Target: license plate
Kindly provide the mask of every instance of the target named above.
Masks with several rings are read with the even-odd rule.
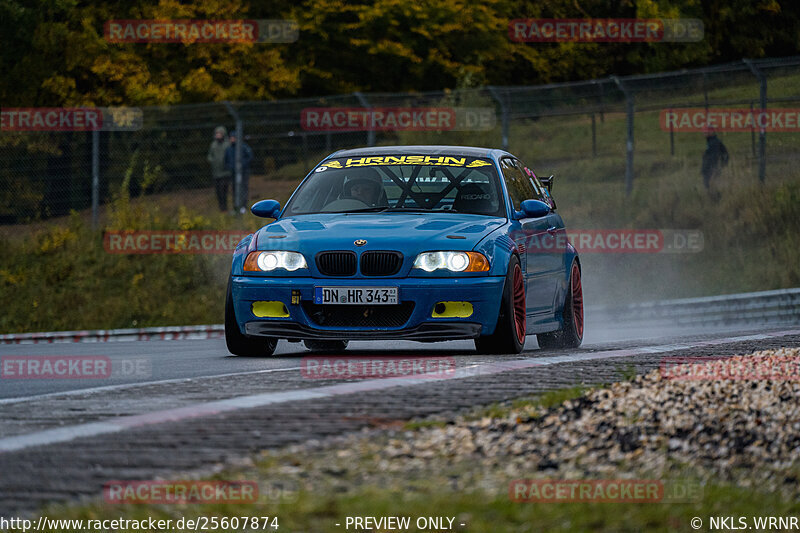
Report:
[[[314,300],[314,304],[366,305],[393,305],[398,303],[398,287],[315,287]]]

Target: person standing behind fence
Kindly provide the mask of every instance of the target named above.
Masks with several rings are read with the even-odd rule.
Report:
[[[703,182],[706,190],[710,192],[712,183],[718,177],[721,172],[722,168],[728,164],[729,156],[727,149],[722,142],[716,135],[715,131],[709,127],[703,130],[706,139],[707,147],[703,155],[701,172],[703,177]]]
[[[244,204],[248,203],[250,167],[253,157],[252,149],[242,140],[241,151],[241,192],[239,197]],[[236,138],[235,131],[232,131],[230,138],[230,144],[226,150],[224,160],[225,168],[229,170],[234,180],[234,209],[237,203],[236,196],[235,180],[236,166]],[[245,204],[239,208],[241,213],[245,212]]]
[[[211,143],[207,155],[207,159],[211,166],[211,171],[218,203],[219,209],[224,212],[227,208],[227,193],[232,174],[225,166],[225,154],[230,144],[227,138],[227,129],[223,126],[218,126],[214,131],[214,138]]]

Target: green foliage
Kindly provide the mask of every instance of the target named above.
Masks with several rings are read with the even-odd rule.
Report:
[[[632,381],[637,375],[636,369],[634,365],[630,363],[623,365],[617,365],[616,368],[617,373],[621,381]]]
[[[533,418],[537,417],[547,410],[559,406],[565,402],[582,397],[591,387],[583,385],[577,385],[570,387],[549,390],[533,397],[517,399],[509,403],[496,403],[475,410],[464,417],[468,420],[479,420],[487,417],[496,419],[508,417],[512,412]]]
[[[438,428],[447,426],[447,422],[442,420],[430,420],[424,419],[422,420],[413,420],[405,423],[403,427],[405,430],[412,431],[429,428],[438,427]]]
[[[102,235],[89,229],[80,216],[75,212],[66,224],[50,224],[25,237],[0,241],[0,298],[4,303],[4,312],[0,317],[0,331],[25,331],[62,330],[214,323],[222,322],[224,291],[230,264],[230,255],[151,254],[141,255],[110,254],[103,248]],[[144,163],[142,175],[134,173],[139,155],[133,154],[128,172],[112,203],[106,210],[106,230],[201,229],[242,229],[242,222],[222,214],[212,215],[196,213],[182,206],[173,214],[163,214],[160,206],[143,197],[130,198],[129,187],[134,180],[142,191],[156,170]],[[247,221],[252,230],[257,222]]]
[[[287,45],[264,45],[249,43],[217,44],[172,43],[168,44],[109,43],[104,40],[103,26],[106,21],[116,19],[198,19],[221,20],[249,18],[247,5],[239,1],[210,0],[188,4],[164,0],[155,5],[145,1],[130,2],[108,1],[86,5],[68,1],[37,0],[29,2],[1,0],[0,13],[8,13],[14,22],[4,27],[4,38],[10,43],[0,51],[3,79],[0,88],[0,99],[6,106],[91,105],[156,105],[227,100],[266,99],[295,92],[299,87],[299,73],[297,67],[289,68],[286,63]],[[273,18],[281,18],[280,12],[276,11]]]
[[[105,0],[88,4],[70,0],[0,0],[0,28],[4,41],[0,54],[0,101],[6,106],[113,105],[155,105],[230,100],[262,100],[291,95],[316,95],[356,91],[412,91],[482,85],[517,85],[594,78],[608,75],[659,71],[752,57],[791,55],[799,52],[800,4],[787,0],[699,2],[695,0],[632,0],[624,2],[553,0],[490,0],[478,3],[461,0],[385,0],[369,1],[311,0],[258,3],[248,0],[206,0],[202,2]],[[513,43],[507,36],[508,21],[513,18],[700,18],[706,26],[705,40],[697,43]],[[300,27],[299,41],[286,44],[218,43],[108,43],[102,34],[105,21],[116,19],[200,19],[217,20],[242,19],[294,19]]]
[[[424,3],[399,0],[360,1],[343,4],[336,0],[324,0],[297,6],[292,13],[300,22],[301,39],[297,44],[299,55],[309,67],[303,69],[304,92],[312,94],[348,92],[356,90],[371,91],[407,91],[455,87],[462,78],[469,77],[482,83],[489,80],[485,76],[487,65],[510,52],[512,47],[507,35],[505,12],[509,3],[505,0],[491,0],[479,3],[448,0],[434,0]]]
[[[144,161],[140,166],[139,159],[139,152],[135,151],[130,157],[130,161],[118,190],[113,194],[110,207],[107,211],[108,219],[107,230],[129,230],[152,229],[160,226],[160,218],[158,214],[158,207],[144,202],[131,202],[131,188],[139,189],[142,198],[162,177],[160,165],[151,169],[149,161]],[[134,173],[141,167],[141,178],[134,180]]]
[[[576,385],[576,386],[553,390],[545,392],[534,401],[534,405],[547,409],[559,406],[565,402],[582,396],[591,388],[583,385]],[[519,408],[519,404],[515,403],[512,407]]]

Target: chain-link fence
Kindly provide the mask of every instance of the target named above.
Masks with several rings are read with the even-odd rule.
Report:
[[[211,196],[213,183],[207,155],[214,128],[221,125],[243,137],[253,154],[249,169],[233,166],[231,186],[242,183],[242,172],[265,179],[301,179],[320,158],[336,149],[379,144],[464,144],[508,148],[533,167],[572,172],[589,172],[601,181],[624,183],[626,192],[648,185],[637,181],[657,168],[678,167],[701,158],[707,144],[697,124],[684,125],[680,121],[690,110],[790,108],[800,101],[800,57],[739,62],[694,70],[528,87],[501,86],[410,94],[355,94],[264,102],[232,102],[141,108],[141,127],[109,131],[24,131],[35,128],[10,127],[6,116],[0,138],[0,224],[12,224],[64,215],[70,211],[101,207],[123,186],[133,194],[208,189]],[[741,178],[767,181],[795,167],[800,155],[800,128],[786,124],[778,134],[750,122],[726,135],[726,127],[716,127]],[[452,111],[445,125],[416,127],[414,123],[363,123],[312,122],[308,117],[307,110],[370,110],[382,117],[390,109]],[[238,208],[257,199],[240,188],[231,207]],[[677,110],[678,122],[665,121],[665,113]]]

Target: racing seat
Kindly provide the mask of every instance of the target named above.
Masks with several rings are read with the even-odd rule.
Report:
[[[453,207],[454,211],[479,214],[490,214],[496,211],[496,206],[492,200],[492,196],[487,190],[483,184],[473,183],[469,183],[460,188],[453,203]]]

